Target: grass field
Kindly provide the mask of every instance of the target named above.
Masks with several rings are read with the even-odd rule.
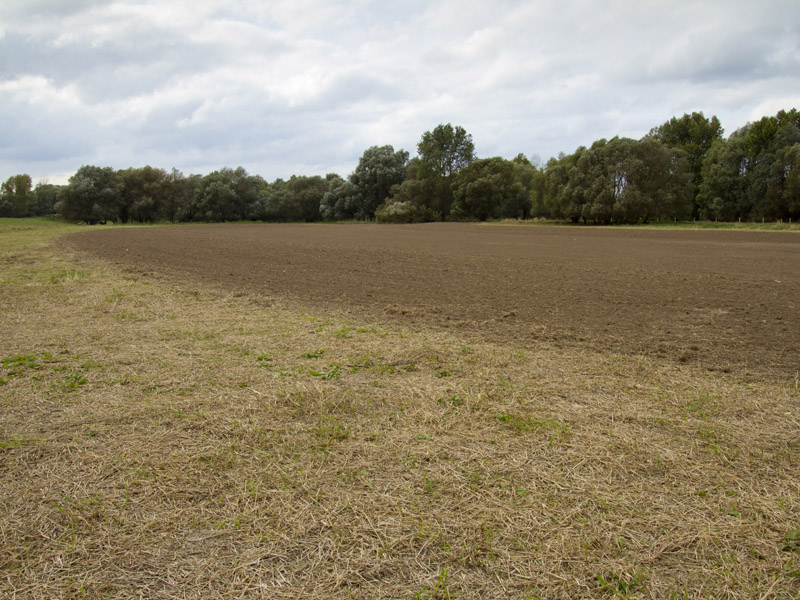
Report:
[[[107,263],[57,250],[53,238],[80,228],[41,220],[0,220],[0,596],[14,598],[716,598],[791,599],[800,596],[800,389],[791,381],[747,381],[691,366],[642,357],[551,347],[528,349],[465,340],[445,332],[413,329],[331,312],[313,312],[293,302],[157,276],[118,272]]]

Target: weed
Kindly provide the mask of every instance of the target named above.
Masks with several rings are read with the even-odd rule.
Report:
[[[43,365],[38,362],[40,360],[50,360],[54,357],[50,354],[42,353],[34,353],[26,355],[18,355],[2,359],[0,363],[4,367],[8,368],[7,375],[9,377],[19,376],[27,370],[39,370],[43,369]]]
[[[446,398],[442,397],[438,399],[438,403],[445,405],[450,405],[456,407],[463,405],[463,399],[458,395],[454,395]]]
[[[15,439],[0,440],[0,449],[11,449],[20,447],[27,441],[23,438],[18,438]]]
[[[637,569],[628,577],[618,575],[612,572],[608,571],[602,575],[597,575],[596,579],[602,591],[609,592],[616,596],[626,597],[642,588],[645,582],[645,576]]]
[[[302,358],[311,359],[319,358],[323,356],[328,349],[324,348],[325,349],[320,349],[316,351],[305,353],[301,355]]]
[[[64,377],[64,389],[67,391],[71,391],[76,389],[81,386],[85,385],[87,383],[87,379],[83,375],[83,374],[77,371],[73,371]]]
[[[439,572],[435,586],[431,589],[430,587],[425,587],[421,592],[415,592],[415,598],[418,600],[449,600],[453,598],[448,589],[448,583],[449,569],[445,568]]]
[[[535,432],[541,430],[553,432],[548,441],[552,444],[555,441],[559,441],[564,438],[569,436],[571,432],[568,424],[552,419],[538,419],[530,416],[524,417],[509,414],[502,412],[497,412],[495,416],[497,421],[502,424],[509,426],[521,433]]]
[[[313,435],[321,441],[321,449],[326,449],[334,442],[340,442],[346,440],[350,434],[349,428],[344,427],[338,423],[320,425],[312,429]]]
[[[321,375],[322,379],[327,381],[334,380],[338,380],[341,372],[339,364],[334,364],[325,374]]]
[[[797,579],[800,579],[800,565],[795,564],[793,557],[788,560],[783,569],[786,577]]]
[[[785,537],[785,544],[783,547],[783,551],[800,551],[800,529],[795,529],[788,532]]]
[[[263,368],[267,368],[267,369],[271,367],[272,360],[273,360],[271,356],[262,354],[256,356],[256,362],[259,366]]]

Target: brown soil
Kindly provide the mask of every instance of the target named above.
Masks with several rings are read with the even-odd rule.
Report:
[[[712,370],[733,371],[747,377],[794,377],[800,366],[800,234],[755,232],[496,226],[469,224],[427,224],[413,226],[321,225],[226,225],[107,229],[67,236],[67,244],[110,260],[140,274],[156,273],[191,278],[261,294],[267,299],[290,298],[315,309],[332,308],[429,327],[441,327],[526,348],[543,342],[663,357],[682,362],[696,362]]]

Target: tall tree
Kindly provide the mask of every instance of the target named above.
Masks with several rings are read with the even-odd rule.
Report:
[[[433,131],[426,131],[417,146],[419,158],[418,166],[419,172],[418,177],[422,179],[430,179],[434,182],[435,193],[434,197],[435,205],[430,208],[435,212],[439,214],[441,219],[446,219],[449,214],[453,198],[451,186],[452,180],[457,173],[476,159],[472,137],[462,126],[453,127],[450,123],[438,125]]]
[[[321,217],[320,212],[320,207],[323,198],[328,189],[328,181],[319,176],[292,176],[287,183],[286,187],[289,194],[289,200],[293,206],[297,216],[289,220],[301,220],[307,222],[312,222],[319,221]]]
[[[690,114],[686,113],[680,118],[674,117],[667,122],[651,130],[649,136],[673,148],[681,148],[686,154],[689,168],[693,177],[694,187],[693,197],[696,198],[702,181],[702,163],[714,142],[721,139],[724,131],[718,118],[714,115],[710,119],[704,116],[703,112],[693,112]],[[697,206],[694,211],[697,216]]]
[[[356,202],[353,207],[353,213],[349,217],[359,219],[370,219],[374,217],[375,211],[384,201],[388,197],[392,187],[403,182],[406,175],[406,169],[409,157],[408,152],[402,149],[395,152],[393,146],[389,145],[373,146],[367,149],[362,156],[355,170],[350,176],[350,182],[356,186],[361,202]]]
[[[31,191],[32,185],[32,180],[29,174],[18,174],[8,178],[0,187],[0,216],[7,217],[27,217],[33,214],[36,203],[36,195]]]
[[[789,219],[800,220],[800,143],[791,144],[778,149],[768,181],[768,185],[762,214],[768,219]]]
[[[34,191],[36,198],[36,205],[34,212],[37,216],[46,215],[51,215],[55,213],[55,205],[57,201],[58,193],[62,186],[52,184],[45,182],[41,182],[36,185]]]
[[[355,184],[336,175],[337,176],[328,178],[328,190],[323,196],[320,206],[320,215],[323,220],[340,220],[353,219],[363,205],[363,197]]]
[[[158,169],[148,166],[140,168],[130,168],[118,172],[123,184],[120,220],[124,223],[130,218],[140,222],[152,222],[158,218],[161,205],[168,193],[169,183],[169,175],[162,169]]]
[[[483,221],[494,218],[526,218],[530,210],[530,188],[534,167],[523,156],[518,156],[512,162],[498,157],[476,160],[460,171],[454,178],[452,186],[454,199],[452,214],[458,218],[477,219]]]
[[[742,130],[738,130],[727,140],[719,140],[714,143],[703,164],[702,179],[697,201],[699,211],[698,218],[729,221],[750,216],[747,198],[747,182],[746,177],[748,160],[744,145]]]
[[[123,185],[116,171],[110,167],[101,167],[90,165],[83,165],[74,175],[70,177],[68,185],[63,188],[59,194],[59,200],[56,206],[57,211],[67,220],[76,222],[82,221],[88,224],[105,223],[109,221],[116,222],[119,216]]]

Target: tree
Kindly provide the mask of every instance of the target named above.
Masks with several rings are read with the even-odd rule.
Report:
[[[198,175],[193,175],[187,178],[180,170],[173,168],[164,181],[164,194],[159,205],[159,218],[168,220],[173,223],[177,220],[191,220],[187,214],[192,203],[194,193],[202,178]]]
[[[51,184],[45,182],[39,182],[36,186],[34,190],[36,197],[36,205],[33,213],[38,216],[47,215],[51,215],[55,213],[55,205],[57,201],[58,194],[62,186]]]
[[[57,211],[67,220],[76,222],[81,221],[91,224],[104,223],[109,221],[116,222],[119,217],[119,211],[122,200],[122,182],[113,168],[84,165],[69,180],[68,185],[63,188],[59,194],[59,200],[56,205]]]
[[[800,143],[778,149],[772,167],[768,183],[763,213],[766,218],[775,219],[800,219]]]
[[[703,164],[702,179],[697,201],[700,218],[728,221],[738,218],[747,218],[749,211],[747,205],[747,183],[746,179],[747,157],[741,133],[736,132],[727,140],[717,140],[712,146]]]
[[[320,204],[320,215],[323,220],[341,220],[352,219],[363,205],[363,199],[356,185],[336,175],[336,176],[328,179],[328,191],[324,194]]]
[[[440,124],[432,131],[426,131],[417,146],[419,160],[416,164],[418,169],[417,177],[421,179],[429,179],[433,182],[435,190],[433,199],[435,204],[429,208],[440,215],[441,220],[446,219],[449,214],[453,198],[451,186],[453,176],[465,167],[475,160],[474,145],[471,135],[459,126],[454,127],[449,123],[445,125]]]
[[[250,176],[244,168],[240,166],[234,169],[226,168],[220,169],[219,173],[221,178],[231,189],[235,195],[235,216],[234,220],[246,220],[251,218],[251,213],[259,198],[259,190],[267,183],[259,176]]]
[[[512,160],[512,173],[513,183],[512,188],[504,198],[500,211],[502,217],[526,220],[530,217],[532,206],[531,195],[535,178],[538,171],[537,167],[521,153]]]
[[[435,220],[436,216],[430,207],[432,203],[433,189],[431,181],[427,179],[418,179],[413,178],[405,180],[402,184],[393,187],[389,198],[376,211],[375,216],[377,221],[387,223],[412,223],[427,222]]]
[[[608,141],[602,139],[597,141],[588,149],[580,147],[573,156],[564,157],[548,167],[547,176],[557,188],[558,214],[575,222],[581,221],[606,224],[647,222],[652,219],[686,218],[691,212],[691,178],[684,152],[680,149],[670,148],[649,136],[640,141],[616,137]]]
[[[36,204],[36,195],[31,191],[32,185],[32,180],[29,174],[18,174],[8,178],[0,187],[0,216],[5,217],[25,217],[33,215]]]
[[[766,116],[735,131],[726,142],[716,142],[703,163],[703,180],[698,197],[702,217],[724,220],[764,218],[775,219],[794,218],[792,194],[793,185],[794,155],[792,148],[800,142],[800,115],[795,108],[790,111],[781,111],[775,116]]]
[[[140,168],[131,168],[118,172],[122,182],[122,200],[120,212],[120,219],[124,224],[131,218],[140,222],[153,222],[158,218],[161,206],[166,200],[169,190],[170,176],[162,169],[158,169],[148,166]]]
[[[693,177],[694,192],[693,199],[697,197],[702,179],[702,165],[705,158],[714,142],[721,139],[724,131],[718,118],[714,115],[709,119],[704,116],[703,112],[692,112],[690,116],[687,112],[680,118],[674,117],[667,122],[651,130],[648,136],[665,144],[669,147],[682,149],[686,153],[689,169]],[[695,217],[698,212],[695,208]]]
[[[757,154],[748,156],[747,169],[746,173],[748,201],[751,208],[753,217],[763,217],[773,219],[784,218],[783,210],[776,212],[767,208],[766,204],[769,198],[769,189],[770,181],[775,185],[776,179],[774,170],[781,168],[780,163],[784,162],[788,155],[784,149],[789,148],[800,142],[800,129],[790,121],[785,120],[782,126],[776,117],[772,122],[778,124],[769,139],[755,141],[750,139],[764,133],[756,127],[751,128],[744,141],[745,151],[751,151],[755,147],[760,147]],[[773,193],[772,199],[776,198]]]
[[[301,220],[307,222],[320,221],[320,206],[323,198],[328,189],[328,181],[319,176],[292,176],[286,186],[289,196],[289,201],[293,206],[295,216],[291,220]]]
[[[532,216],[557,219],[568,219],[574,222],[578,221],[580,217],[580,210],[572,210],[568,215],[563,210],[566,206],[563,192],[569,181],[570,172],[575,168],[575,164],[580,157],[580,153],[586,150],[585,147],[579,147],[574,154],[566,155],[561,153],[559,157],[551,157],[543,171],[538,171],[534,174],[532,182],[531,200],[532,204],[531,212]]]
[[[460,171],[454,178],[452,186],[454,199],[452,214],[458,218],[477,219],[483,221],[494,218],[526,218],[530,210],[530,184],[534,167],[523,157],[519,156],[512,161],[508,161],[499,157],[476,160]]]
[[[281,179],[277,179],[272,183],[268,184],[260,193],[256,211],[253,217],[270,222],[284,222],[299,221],[301,218],[299,207],[293,201],[293,197],[285,181]]]
[[[350,195],[349,206],[353,211],[344,218],[369,219],[374,217],[375,211],[387,198],[392,187],[403,182],[406,176],[406,169],[409,157],[408,152],[402,149],[395,152],[391,145],[373,146],[367,149],[362,156],[355,170],[349,177],[351,183],[356,187],[357,193]]]
[[[200,186],[196,192],[193,200],[194,210],[194,218],[204,221],[213,222],[220,222],[237,220],[239,215],[239,205],[237,196],[225,174],[218,171],[214,171],[203,178]]]

